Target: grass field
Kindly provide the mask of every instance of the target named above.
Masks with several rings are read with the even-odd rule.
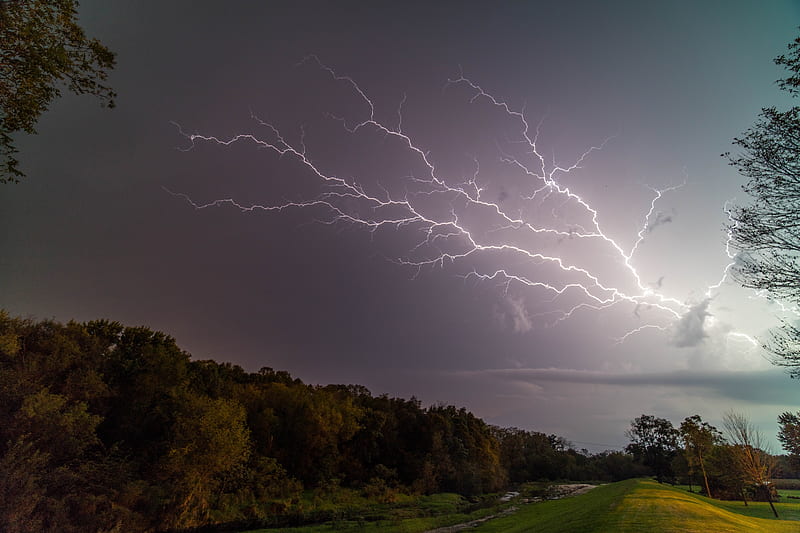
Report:
[[[798,503],[800,503],[800,490],[794,489],[778,489],[778,492],[781,497],[789,501],[793,499],[797,499]]]
[[[563,499],[530,504],[519,504],[515,513],[490,520],[469,531],[515,533],[530,532],[553,533],[696,533],[779,533],[800,531],[800,500],[784,499],[775,505],[781,519],[774,519],[767,503],[751,502],[746,507],[741,501],[727,502],[710,499],[685,490],[647,480],[628,480],[598,487],[583,495]],[[416,518],[398,516],[394,519],[362,523],[347,521],[283,530],[295,533],[320,533],[334,531],[378,531],[390,533],[414,533],[467,521],[499,511],[495,508],[469,514],[453,513]],[[438,501],[438,494],[428,503],[446,508],[455,504],[454,495],[442,495],[447,501]],[[265,533],[276,530],[259,530]]]
[[[780,503],[775,505],[783,520],[772,519],[768,504],[756,502],[744,507],[743,502],[721,502],[650,481],[630,480],[599,487],[584,495],[578,497],[526,506],[513,516],[496,519],[475,530],[483,532],[522,532],[565,533],[578,531],[590,533],[687,532],[743,533],[758,532],[770,533],[795,532],[800,530],[800,503]]]

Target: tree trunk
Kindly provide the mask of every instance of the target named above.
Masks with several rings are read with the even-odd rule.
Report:
[[[773,513],[776,519],[777,517],[778,519],[778,514],[774,506],[772,501],[770,487],[767,485],[762,485],[762,488],[765,492],[767,500]]]
[[[705,486],[707,493],[707,497],[712,498],[713,497],[710,491],[707,475],[704,465],[703,459],[702,457],[702,453],[699,453],[698,455],[700,463],[701,469],[703,475]]]

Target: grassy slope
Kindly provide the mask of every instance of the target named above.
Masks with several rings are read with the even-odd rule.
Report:
[[[599,487],[584,495],[557,501],[525,506],[516,515],[491,521],[476,531],[519,532],[533,531],[552,533],[581,531],[589,533],[688,532],[743,533],[747,532],[782,533],[800,529],[796,520],[800,520],[800,504],[790,503],[777,504],[778,511],[785,520],[768,519],[770,512],[767,503],[752,503],[746,507],[740,502],[720,502],[649,481],[631,480]]]
[[[557,500],[521,506],[518,512],[513,515],[496,519],[486,523],[474,531],[484,532],[505,532],[512,533],[532,531],[569,533],[578,532],[606,531],[598,526],[603,526],[609,512],[617,507],[639,482],[635,480],[630,480],[599,487],[583,495]]]
[[[744,507],[742,502],[725,502],[706,498],[680,489],[643,480],[629,480],[598,487],[584,495],[558,500],[519,506],[515,514],[494,519],[470,531],[514,533],[528,532],[555,533],[671,533],[695,533],[779,533],[800,531],[800,503],[787,499],[775,505],[782,520],[773,520],[768,504],[756,502]],[[466,521],[490,514],[492,510],[486,509],[467,515],[456,512],[457,497],[453,495],[436,495],[424,498],[405,513],[399,512],[393,519],[362,523],[344,521],[337,523],[281,530],[299,533],[321,533],[331,531],[379,531],[389,533],[411,533]],[[426,514],[434,509],[445,514],[435,517],[411,518],[416,511]],[[259,530],[270,533],[277,530]]]

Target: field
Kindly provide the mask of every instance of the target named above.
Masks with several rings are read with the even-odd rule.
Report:
[[[476,530],[513,532],[536,531],[555,533],[577,531],[598,533],[607,532],[705,532],[712,531],[720,533],[735,532],[782,532],[797,531],[800,518],[800,503],[780,503],[775,505],[783,520],[773,520],[768,504],[755,502],[745,507],[742,502],[721,502],[650,481],[630,480],[596,488],[588,494],[568,499],[526,506],[512,517],[497,519]]]
[[[773,519],[767,503],[751,502],[747,507],[741,502],[722,502],[648,480],[629,480],[598,487],[585,494],[560,500],[528,504],[518,504],[515,512],[486,521],[470,531],[483,532],[518,532],[569,533],[577,531],[591,533],[685,532],[746,533],[760,532],[771,533],[794,532],[800,529],[800,502],[784,498],[782,502],[775,504],[781,519]],[[419,518],[396,518],[392,520],[364,523],[342,522],[285,530],[300,533],[335,531],[379,531],[413,533],[470,520],[490,513],[488,509],[472,514],[455,513]],[[276,530],[259,530],[265,533]]]

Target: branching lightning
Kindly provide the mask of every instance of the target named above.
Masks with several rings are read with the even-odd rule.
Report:
[[[167,191],[198,209],[227,206],[246,212],[312,209],[324,224],[350,224],[374,233],[389,228],[416,236],[415,244],[394,260],[418,273],[429,268],[454,268],[466,279],[497,283],[507,291],[512,288],[534,291],[536,300],[550,302],[548,310],[530,315],[539,318],[543,326],[552,326],[582,311],[599,311],[628,304],[638,320],[640,308],[649,310],[647,323],[637,325],[615,340],[620,343],[640,332],[652,329],[665,331],[691,309],[691,304],[662,292],[660,279],[657,285],[645,283],[635,264],[635,257],[647,234],[663,221],[655,209],[663,196],[686,186],[686,182],[661,188],[649,187],[653,194],[632,243],[625,244],[610,234],[603,225],[600,211],[570,186],[563,184],[564,177],[582,168],[594,152],[602,151],[611,138],[583,151],[571,164],[560,164],[545,155],[540,147],[541,121],[532,128],[524,109],[517,110],[462,74],[446,82],[445,90],[455,86],[471,93],[469,104],[486,104],[519,127],[519,136],[511,141],[523,147],[525,156],[510,154],[498,145],[499,159],[511,171],[527,180],[527,190],[516,198],[517,208],[505,206],[486,191],[493,178],[484,174],[477,158],[473,158],[474,172],[467,178],[454,179],[438,171],[436,156],[422,146],[403,123],[403,110],[408,100],[404,94],[396,111],[396,127],[377,120],[375,103],[353,78],[340,74],[311,55],[302,62],[314,64],[336,84],[345,84],[366,107],[368,116],[360,120],[329,114],[350,135],[370,133],[395,140],[423,172],[406,177],[399,194],[379,185],[367,186],[353,178],[338,175],[309,157],[304,129],[294,143],[273,124],[251,115],[261,133],[241,133],[228,138],[186,132],[180,125],[174,124],[188,142],[187,151],[204,142],[226,146],[245,142],[292,160],[318,181],[322,192],[307,200],[265,204],[246,204],[229,197],[200,204],[184,193]],[[595,267],[596,253],[563,254],[559,244],[567,242],[601,249],[615,266],[613,275]],[[731,260],[718,281],[708,287],[705,296],[710,299],[726,280],[734,259],[729,244],[726,249]],[[543,223],[541,214],[549,211],[553,216]],[[568,224],[562,220],[566,212],[572,217]],[[734,335],[755,342],[742,333]]]

